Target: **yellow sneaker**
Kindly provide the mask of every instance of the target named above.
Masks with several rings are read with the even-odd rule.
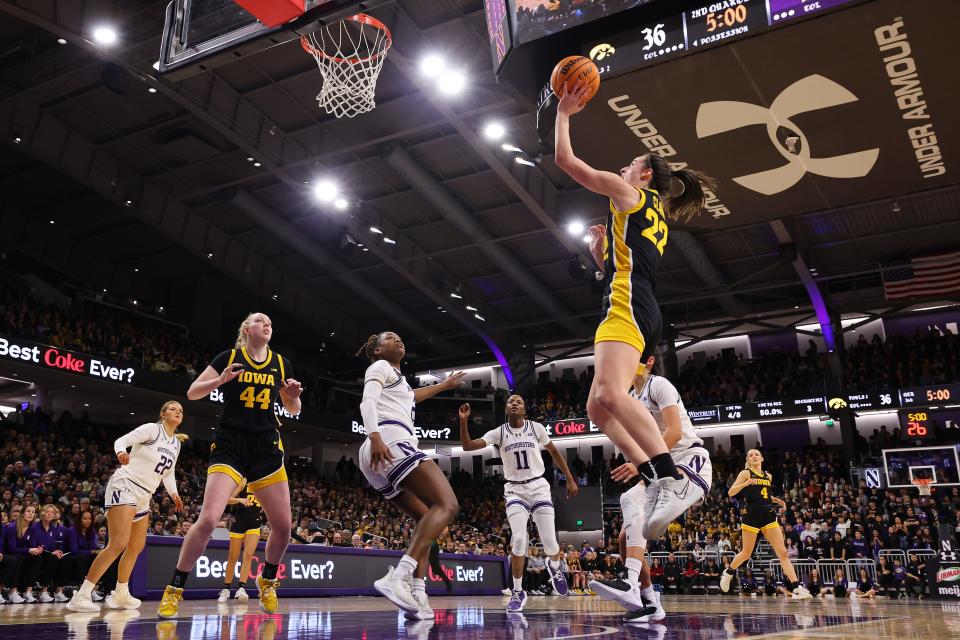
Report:
[[[276,591],[279,584],[279,579],[266,579],[261,576],[257,578],[257,584],[259,592],[259,599],[260,607],[266,614],[272,614],[276,612],[278,607],[278,599]]]
[[[158,610],[158,615],[163,618],[172,618],[177,616],[179,607],[179,603],[183,598],[183,588],[178,588],[168,585],[165,589]]]

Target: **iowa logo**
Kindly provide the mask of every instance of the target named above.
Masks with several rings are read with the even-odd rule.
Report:
[[[590,50],[589,55],[590,59],[600,61],[615,54],[616,50],[612,45],[604,43],[595,46]]]
[[[828,406],[831,409],[842,409],[847,408],[848,404],[847,401],[839,397],[829,399]]]
[[[772,144],[787,162],[782,166],[734,178],[735,182],[746,188],[765,195],[773,195],[789,189],[807,173],[834,178],[858,178],[867,175],[875,164],[879,154],[878,148],[823,158],[812,158],[809,144],[804,132],[790,119],[796,115],[858,101],[857,97],[844,87],[825,77],[815,74],[801,79],[788,86],[774,98],[770,108],[746,102],[732,101],[707,102],[700,105],[696,120],[697,136],[702,138],[752,125],[765,125]]]

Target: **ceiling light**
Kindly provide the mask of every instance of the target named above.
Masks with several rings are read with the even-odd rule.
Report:
[[[396,243],[396,241],[388,237],[384,236],[383,240],[385,243],[395,245]]]
[[[22,139],[21,137],[17,136],[15,137],[14,138],[14,142],[18,144],[21,143]]]
[[[255,167],[260,167],[261,165],[261,163],[259,162],[254,162],[253,165]]]
[[[452,96],[456,95],[462,92],[466,85],[466,77],[462,71],[458,70],[449,70],[442,74],[438,79],[438,85],[440,92],[445,95]]]
[[[53,225],[54,223],[55,225],[55,221],[53,220],[49,220],[49,224]]]
[[[451,292],[450,295],[451,298],[458,299],[462,299],[462,296],[455,292]]]
[[[474,314],[474,317],[479,320],[481,321],[485,321],[485,318],[478,314]]]
[[[61,45],[65,45],[67,44],[67,40],[63,38],[58,38],[57,43]]]
[[[568,223],[567,228],[568,232],[572,235],[579,235],[583,234],[585,230],[585,226],[583,222],[578,220],[575,220]]]
[[[135,415],[135,412],[130,412],[130,415]]]
[[[430,77],[435,77],[444,71],[446,64],[444,58],[437,54],[428,54],[421,60],[420,69],[423,74]]]
[[[337,197],[338,191],[338,187],[332,180],[321,180],[314,188],[314,195],[319,201],[328,202],[333,200]]]
[[[214,257],[214,253],[210,252],[207,254],[207,258],[209,259],[212,259]]]
[[[138,305],[138,302],[135,298],[134,300],[133,298],[132,303],[134,306]]]
[[[584,235],[582,239],[584,243],[588,244],[592,242],[592,236],[588,234]]]
[[[107,289],[105,288],[103,289],[102,290],[103,293],[107,293]]]
[[[516,163],[528,166],[536,166],[535,163],[524,158],[518,157],[516,157],[515,160]]]
[[[85,404],[82,406],[87,407],[91,406],[89,404],[89,403],[83,403]]]
[[[505,126],[499,122],[489,122],[484,129],[484,135],[490,140],[498,140],[504,136],[506,132]]]
[[[511,144],[507,143],[502,143],[501,147],[504,151],[522,153],[523,150]]]
[[[370,227],[369,228],[370,232],[377,234],[382,234],[383,232],[378,227],[372,226]]]
[[[369,250],[369,249],[365,247],[361,250],[363,250],[363,252],[368,252]]]
[[[274,294],[273,293],[272,298],[274,301],[278,300],[278,294]]]
[[[139,272],[139,268],[134,268],[134,272],[137,273]]]
[[[109,26],[103,25],[94,29],[93,36],[95,42],[101,45],[110,46],[116,43],[118,38],[116,30]]]
[[[349,203],[346,199],[342,198],[337,198],[334,202],[334,207],[339,210],[343,210],[347,208]]]
[[[132,200],[126,200],[125,203],[126,206],[132,206],[133,203]]]
[[[437,306],[438,311],[439,310],[443,310],[443,307],[441,306]]]
[[[478,309],[472,306],[468,305],[464,308],[469,311],[474,311],[474,312],[478,311]]]
[[[157,93],[157,89],[154,87],[149,87],[148,90],[149,93],[153,94]]]
[[[158,310],[161,312],[165,311],[164,310],[164,305],[163,307],[162,305],[158,307]]]
[[[254,158],[252,157],[248,157],[245,159],[249,162],[253,162],[254,160]]]

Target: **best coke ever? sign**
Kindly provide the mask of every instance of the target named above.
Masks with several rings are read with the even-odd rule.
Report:
[[[137,372],[135,368],[89,355],[70,351],[57,347],[43,345],[20,339],[0,335],[0,359],[17,361],[42,367],[124,384],[132,384]]]

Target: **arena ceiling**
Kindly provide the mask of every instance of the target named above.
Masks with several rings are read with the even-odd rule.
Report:
[[[584,243],[564,230],[569,220],[601,221],[606,203],[572,184],[545,155],[533,166],[520,165],[479,133],[490,119],[506,123],[510,142],[535,157],[538,147],[532,98],[497,84],[492,69],[481,0],[406,0],[388,4],[372,12],[393,27],[395,42],[377,87],[377,110],[351,120],[337,120],[318,110],[315,99],[320,80],[314,61],[291,43],[177,80],[158,76],[152,67],[159,53],[165,2],[47,2],[0,0],[0,131],[6,152],[0,158],[0,221],[5,251],[38,261],[82,285],[165,308],[188,324],[194,313],[182,299],[201,280],[222,295],[225,325],[255,307],[297,326],[297,335],[350,353],[367,333],[391,327],[402,333],[425,364],[490,360],[485,335],[508,350],[522,344],[566,343],[591,337],[600,304],[600,293],[569,275],[572,259],[589,264]],[[890,260],[954,249],[960,236],[960,187],[949,180],[934,189],[889,188],[880,199],[857,193],[857,202],[780,215],[773,226],[768,219],[675,229],[657,289],[667,318],[677,327],[704,326],[725,318],[764,318],[811,305],[802,280],[813,275],[835,313],[885,308],[879,265]],[[457,98],[443,97],[417,70],[417,58],[427,49],[442,51],[470,72],[469,91]],[[316,202],[311,191],[321,177],[337,180],[350,203],[344,212]],[[91,21],[108,18],[121,29],[121,44],[107,51],[88,41]],[[346,233],[362,245],[348,255],[339,250]]]

